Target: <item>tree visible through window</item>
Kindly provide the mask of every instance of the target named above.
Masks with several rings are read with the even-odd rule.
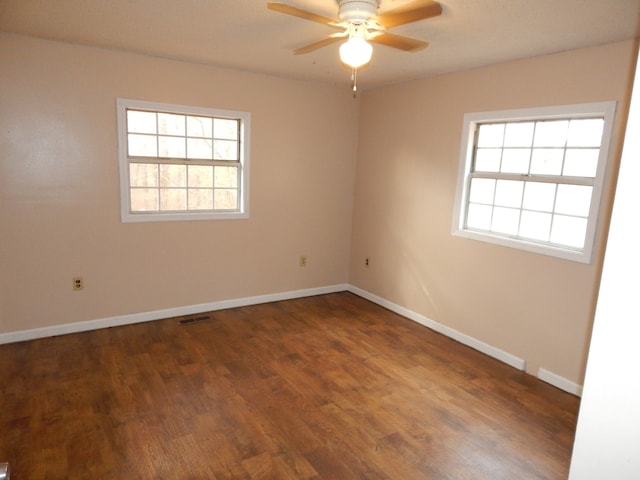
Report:
[[[465,136],[469,141],[464,145],[454,232],[456,234],[581,261],[589,262],[597,218],[599,200],[606,163],[614,104],[610,103],[512,112],[500,112],[465,115]]]
[[[235,216],[246,216],[246,184],[248,160],[247,144],[249,121],[249,115],[242,112],[233,112],[147,103],[120,99],[118,103],[119,115],[121,180],[123,192],[123,220],[128,221],[145,220],[209,218],[227,218]]]

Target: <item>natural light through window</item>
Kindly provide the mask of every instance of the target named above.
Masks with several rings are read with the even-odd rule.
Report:
[[[118,106],[120,137],[120,158],[123,212],[123,221],[139,221],[232,218],[245,217],[247,210],[246,190],[248,171],[248,140],[249,114],[242,112],[233,112],[135,101],[119,99]]]
[[[496,112],[466,115],[454,229],[454,234],[585,262],[589,262],[597,218],[599,200],[606,163],[615,103],[605,103],[509,112]]]

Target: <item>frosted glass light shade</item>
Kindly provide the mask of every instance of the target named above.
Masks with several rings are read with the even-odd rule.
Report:
[[[339,50],[341,61],[353,68],[358,68],[366,64],[371,60],[373,48],[363,37],[351,37],[346,42],[341,45]]]

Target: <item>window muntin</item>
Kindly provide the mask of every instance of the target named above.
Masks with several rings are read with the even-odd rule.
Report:
[[[242,218],[247,217],[248,151],[249,113],[235,112],[118,99],[118,108],[122,202],[122,221],[192,220],[193,219]]]
[[[508,112],[494,112],[465,115],[465,128],[454,223],[454,234],[579,261],[590,262],[601,189],[605,170],[615,102]]]

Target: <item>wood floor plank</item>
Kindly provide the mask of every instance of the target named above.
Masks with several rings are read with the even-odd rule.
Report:
[[[0,346],[0,380],[3,386],[0,413],[0,461],[10,461],[13,478],[34,479],[286,479],[321,480],[455,479],[490,480],[566,479],[580,399],[347,292],[212,312],[207,319],[181,325],[177,318]]]

